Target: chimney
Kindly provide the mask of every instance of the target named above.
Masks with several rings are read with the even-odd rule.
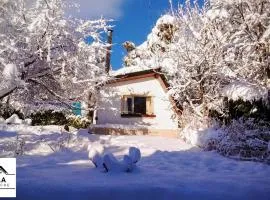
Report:
[[[106,54],[106,58],[105,69],[106,73],[109,73],[110,69],[111,57],[112,41],[112,37],[113,31],[114,30],[110,29],[108,31],[108,42],[107,40],[108,45]]]

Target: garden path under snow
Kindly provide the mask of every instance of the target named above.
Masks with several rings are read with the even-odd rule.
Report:
[[[71,135],[63,133],[58,126],[44,127],[32,127],[24,125],[13,126],[0,124],[0,158],[14,155],[14,143],[18,134],[20,139],[25,138],[24,155],[17,157],[17,198],[21,200],[41,199],[98,199],[153,199],[157,200],[162,199],[263,199],[270,199],[270,166],[266,164],[246,161],[238,161],[225,158],[214,152],[206,152],[185,143],[182,140],[147,136],[105,136],[89,135],[85,129]],[[128,152],[130,146],[140,147],[142,158],[132,173],[111,172],[107,173],[101,172],[89,161],[87,151],[88,144],[97,140],[103,144],[107,152],[111,152],[119,158]]]

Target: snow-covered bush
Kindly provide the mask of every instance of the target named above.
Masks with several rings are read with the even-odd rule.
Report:
[[[218,130],[218,134],[215,135],[215,137],[209,138],[205,144],[204,148],[207,150],[215,150],[225,156],[243,159],[245,160],[270,161],[270,153],[268,148],[270,141],[270,126],[269,122],[262,122],[264,121],[257,122],[253,119],[250,118],[246,120],[242,118],[238,120],[233,120],[231,124],[224,126]]]
[[[223,111],[224,115],[221,115],[213,110],[213,111],[210,112],[210,117],[213,118],[221,123],[226,124],[230,123],[232,120],[236,120],[240,118],[248,119],[249,118],[255,119],[257,121],[262,121],[260,120],[266,121],[270,121],[270,107],[268,103],[263,99],[249,101],[245,101],[241,99],[235,100],[225,98],[224,101],[225,106]]]
[[[37,125],[64,125],[68,123],[68,121],[66,117],[65,113],[61,112],[55,112],[52,110],[45,110],[47,111],[33,113],[28,117],[32,119],[32,125],[36,126]]]
[[[70,115],[68,116],[67,117],[68,123],[67,123],[68,125],[78,129],[81,128],[88,128],[90,126],[91,122],[90,120],[84,117],[78,116]]]
[[[18,115],[19,117],[19,118],[23,119],[24,117],[23,113],[19,110],[15,109],[16,108],[11,105],[7,103],[0,103],[0,117],[4,118],[5,119],[9,118],[10,117],[14,114]]]
[[[68,147],[72,139],[74,140],[75,139],[76,141],[77,137],[72,133],[67,132],[63,131],[65,132],[61,132],[58,137],[54,140],[52,141],[53,140],[47,141],[42,141],[42,139],[41,138],[41,142],[43,142],[47,144],[51,149],[54,152],[58,152],[65,151]]]
[[[61,112],[50,110],[44,110],[46,111],[41,111],[33,113],[29,116],[30,120],[31,118],[32,120],[31,124],[35,126],[40,125],[62,125],[71,126],[78,129],[81,128],[88,128],[92,121],[84,117],[76,116],[66,112]]]

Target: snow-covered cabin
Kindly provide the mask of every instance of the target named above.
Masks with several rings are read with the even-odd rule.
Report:
[[[178,132],[178,127],[177,116],[179,111],[173,100],[168,93],[168,84],[164,76],[160,72],[159,68],[153,69],[143,69],[139,67],[125,67],[113,73],[114,79],[108,82],[100,92],[100,97],[98,101],[98,108],[95,113],[94,119],[95,117],[94,123],[90,128],[90,132],[98,134],[110,134],[147,135],[153,135],[171,137],[176,137]]]

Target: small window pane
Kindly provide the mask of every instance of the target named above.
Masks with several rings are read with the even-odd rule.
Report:
[[[139,114],[146,114],[146,97],[134,97],[134,113]]]
[[[132,98],[127,98],[127,109],[128,113],[132,113]]]

